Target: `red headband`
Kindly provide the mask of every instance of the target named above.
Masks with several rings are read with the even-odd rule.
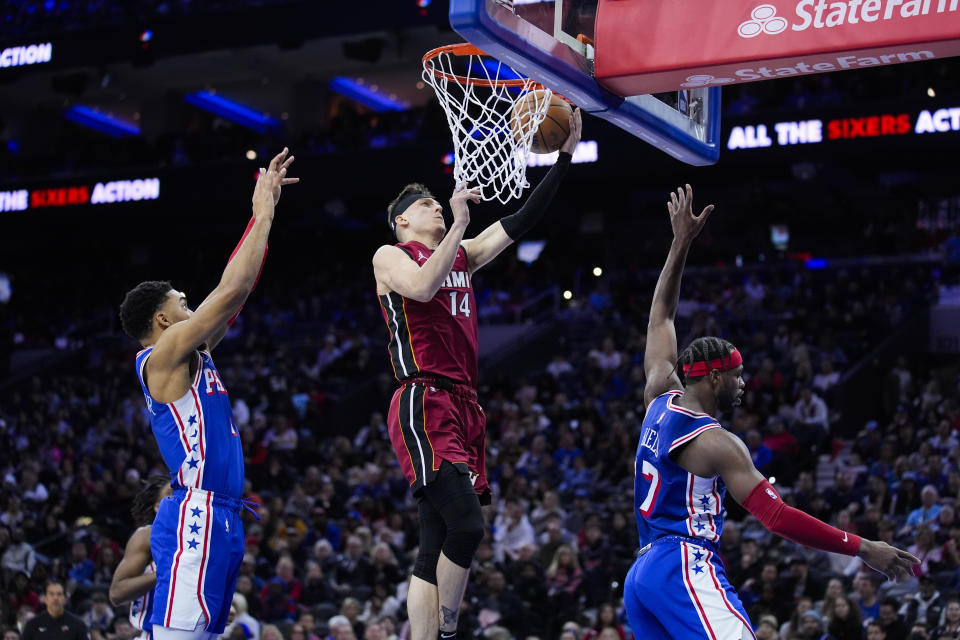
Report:
[[[691,364],[684,364],[683,369],[685,377],[699,377],[707,375],[711,371],[716,370],[721,372],[731,370],[741,365],[743,361],[740,353],[735,347],[728,357],[706,361],[698,361]]]

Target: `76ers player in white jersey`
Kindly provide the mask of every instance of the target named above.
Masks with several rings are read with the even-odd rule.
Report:
[[[692,191],[689,185],[672,194],[668,206],[674,237],[667,260],[657,284],[650,314],[644,363],[647,382],[645,397],[646,411],[636,458],[635,507],[641,550],[625,581],[625,605],[635,637],[656,640],[669,638],[731,640],[754,637],[750,622],[737,594],[728,581],[718,552],[724,517],[723,501],[728,487],[733,497],[771,531],[801,544],[822,550],[857,555],[873,568],[891,578],[906,577],[918,558],[881,542],[870,541],[832,527],[783,503],[775,489],[755,468],[745,444],[721,427],[714,415],[733,408],[743,391],[742,356],[733,344],[716,337],[698,338],[678,358],[674,320],[678,303],[681,277],[688,250],[714,207],[709,205],[698,217],[692,214]],[[678,370],[684,373],[685,386],[679,381]]]
[[[131,536],[125,548],[123,558],[115,570],[109,590],[110,602],[116,606],[130,602],[129,620],[132,626],[140,631],[139,640],[150,640],[152,636],[152,627],[150,620],[153,607],[153,599],[156,576],[150,545],[150,537],[153,521],[163,499],[172,495],[169,478],[165,476],[151,476],[136,497],[131,513],[138,528]]]
[[[144,394],[158,448],[170,472],[173,496],[161,502],[151,533],[151,551],[157,572],[151,621],[155,640],[211,639],[223,633],[244,551],[243,529],[240,517],[244,476],[241,442],[233,423],[229,398],[209,352],[219,342],[255,285],[266,255],[267,240],[282,186],[298,180],[285,177],[292,159],[284,148],[261,173],[253,195],[253,216],[218,285],[194,312],[188,308],[185,295],[173,289],[168,282],[146,281],[129,291],[120,309],[123,329],[145,347],[136,357],[136,371]]]

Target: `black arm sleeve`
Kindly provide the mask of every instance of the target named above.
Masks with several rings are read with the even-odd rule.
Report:
[[[570,164],[572,157],[570,153],[560,152],[556,162],[543,179],[532,192],[522,207],[515,213],[500,220],[504,230],[511,239],[515,241],[522,235],[532,229],[542,217],[553,198]]]

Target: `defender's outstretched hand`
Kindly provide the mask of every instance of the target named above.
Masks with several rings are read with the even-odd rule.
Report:
[[[567,138],[559,150],[565,152],[572,154],[576,148],[581,138],[582,128],[582,120],[580,108],[576,107],[569,117],[569,133]]]
[[[684,190],[680,188],[670,194],[671,200],[667,204],[674,236],[678,240],[685,243],[691,243],[701,230],[713,209],[715,205],[709,205],[704,208],[700,215],[696,216],[692,213],[693,200],[692,187],[687,183]]]
[[[255,217],[262,212],[265,205],[271,212],[280,199],[282,186],[298,183],[300,178],[286,178],[287,170],[294,160],[294,156],[287,157],[289,150],[285,147],[282,152],[275,156],[266,169],[261,168],[253,196],[254,213]]]
[[[913,567],[920,564],[920,560],[909,553],[891,546],[884,542],[862,539],[858,555],[867,565],[895,582],[913,577]]]

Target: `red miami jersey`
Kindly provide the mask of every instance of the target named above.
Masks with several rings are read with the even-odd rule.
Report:
[[[476,388],[478,376],[478,328],[475,298],[465,250],[460,246],[451,270],[432,299],[426,302],[419,302],[402,296],[395,292],[378,296],[390,337],[389,350],[395,377],[399,380],[422,375],[442,376]],[[413,241],[395,245],[405,252],[421,267],[434,252],[420,242]]]

